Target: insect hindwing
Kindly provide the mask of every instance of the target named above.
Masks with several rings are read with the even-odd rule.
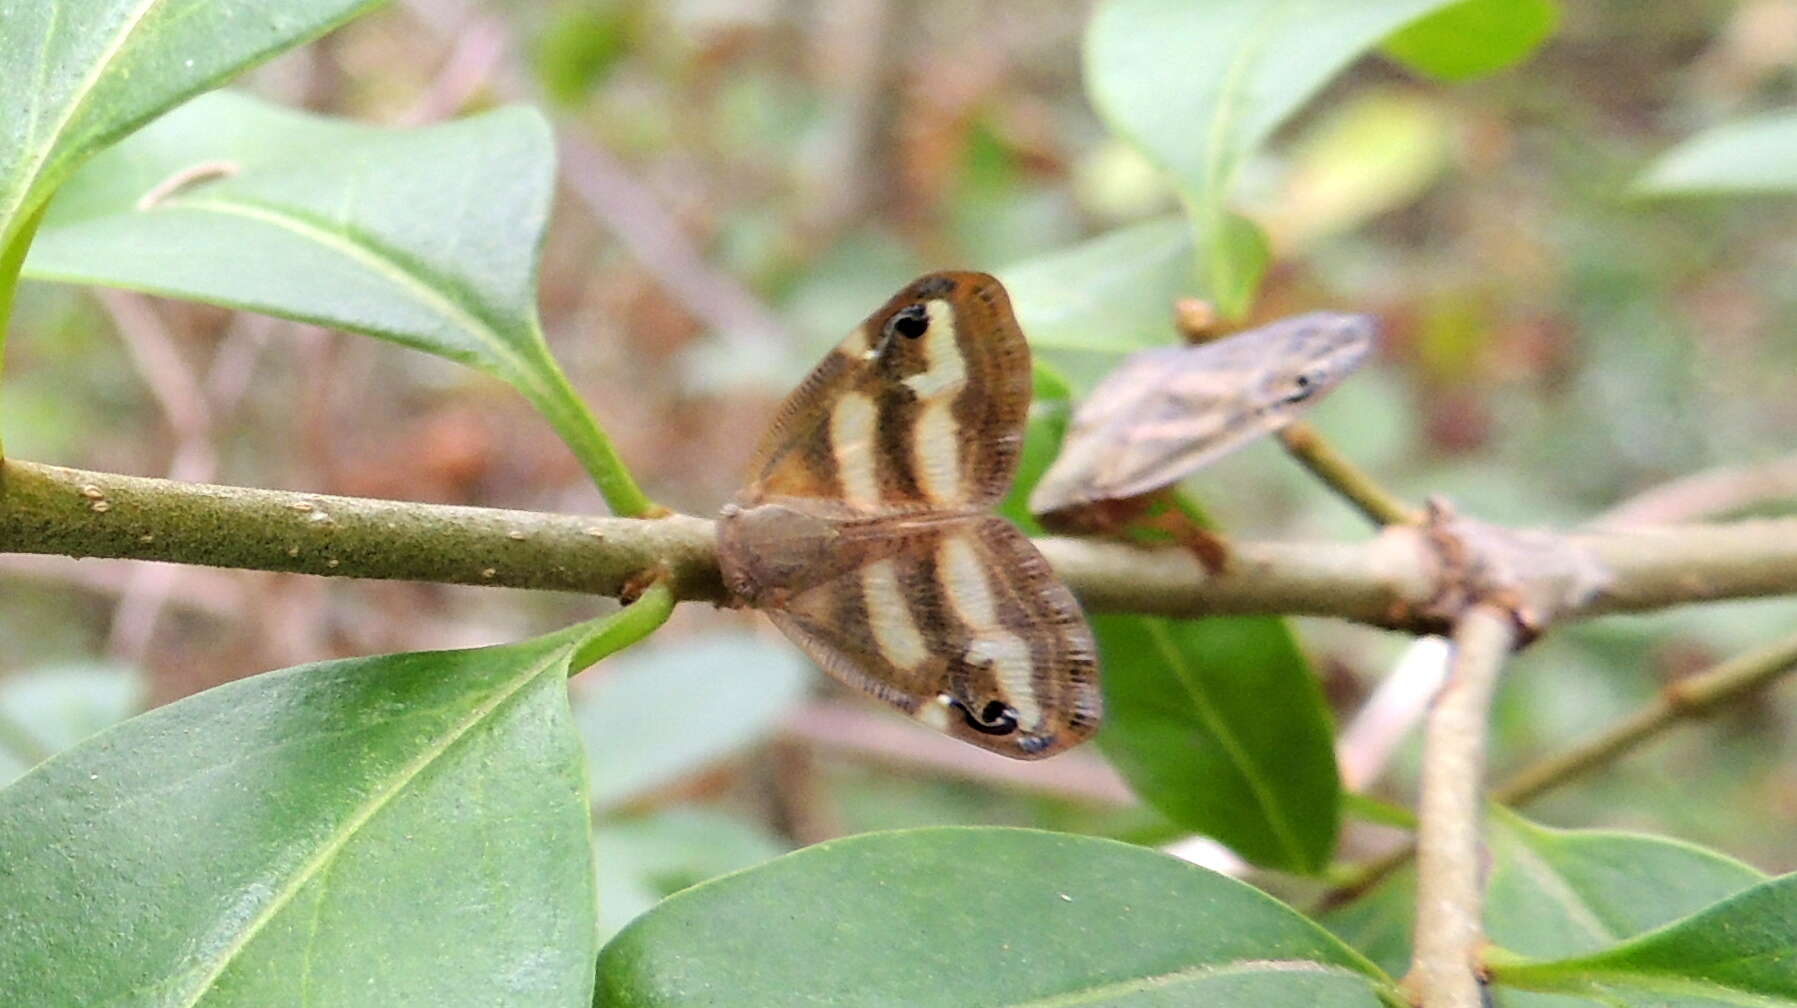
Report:
[[[896,295],[827,356],[785,402],[755,456],[751,481],[725,510],[719,533],[719,560],[732,591],[764,612],[827,671],[941,731],[1008,756],[1036,759],[1077,743],[1096,730],[1100,708],[1093,640],[1076,603],[1021,532],[985,510],[1004,494],[1013,476],[1031,389],[1028,351],[1000,284],[985,274],[949,273],[924,276]]]

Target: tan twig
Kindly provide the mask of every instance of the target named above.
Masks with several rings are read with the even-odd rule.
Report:
[[[1421,1008],[1480,1008],[1482,999],[1474,956],[1482,934],[1482,888],[1480,876],[1480,834],[1482,789],[1490,700],[1503,663],[1519,637],[1512,612],[1484,602],[1467,610],[1455,624],[1450,674],[1427,720],[1418,817],[1418,877],[1414,953],[1404,985]]]
[[[1614,527],[1673,524],[1723,516],[1768,501],[1797,498],[1797,454],[1754,465],[1725,467],[1694,474],[1659,485],[1626,500],[1593,520],[1595,526]]]
[[[1290,455],[1376,525],[1415,524],[1422,520],[1423,512],[1386,490],[1374,479],[1331,445],[1309,424],[1303,421],[1293,421],[1280,430],[1277,436]]]
[[[1778,641],[1734,657],[1702,672],[1681,679],[1666,687],[1652,702],[1570,749],[1527,766],[1492,791],[1492,798],[1502,804],[1525,803],[1546,791],[1611,762],[1680,721],[1698,717],[1727,702],[1770,685],[1780,677],[1797,670],[1797,633]]]
[[[681,515],[650,521],[424,504],[156,480],[8,460],[0,471],[0,552],[101,556],[335,576],[513,587],[616,595],[632,575],[652,565],[668,564],[682,600],[724,601],[712,521]],[[1209,575],[1187,549],[1065,538],[1036,541],[1047,560],[1090,609],[1162,615],[1291,614],[1330,616],[1373,625],[1436,632],[1446,570],[1432,531],[1396,525],[1365,542],[1233,542],[1227,571]],[[1554,622],[1700,601],[1797,593],[1797,518],[1660,529],[1531,535],[1531,545],[1577,555],[1606,575],[1600,587],[1547,611]]]

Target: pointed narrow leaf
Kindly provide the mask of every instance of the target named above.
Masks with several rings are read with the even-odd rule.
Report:
[[[324,662],[243,679],[131,719],[42,764],[0,795],[0,984],[9,1006],[166,1004],[218,1006],[286,1004],[301,990],[312,1004],[571,1005],[588,997],[594,944],[593,890],[582,763],[565,693],[571,639],[567,634],[512,646]]]
[[[1139,795],[1178,824],[1213,836],[1256,864],[1298,872],[1320,871],[1332,854],[1339,825],[1339,779],[1333,755],[1331,721],[1318,684],[1284,622],[1273,618],[1236,618],[1189,621],[1108,615],[1093,619],[1103,661],[1106,715],[1099,743]]]
[[[1715,127],[1677,145],[1649,167],[1635,184],[1634,191],[1643,196],[1676,196],[1797,192],[1797,111],[1784,111]]]
[[[119,287],[254,310],[377,336],[482,369],[516,387],[545,415],[617,504],[603,476],[616,468],[609,446],[573,393],[543,340],[536,311],[536,266],[552,190],[553,149],[548,125],[536,111],[516,106],[425,129],[389,130],[295,112],[232,93],[217,93],[190,102],[94,160],[71,179],[52,205],[23,268],[27,278]]]
[[[8,246],[27,218],[83,160],[184,99],[221,84],[243,70],[317,36],[375,6],[380,0],[15,0],[0,11],[0,119],[0,249]]]
[[[1390,980],[1314,924],[1254,888],[1150,850],[1100,839],[1013,829],[938,828],[864,835],[828,842],[678,893],[632,923],[601,951],[595,1004],[618,1008],[707,1004],[758,1006],[1065,1006],[1239,1004],[1270,1006],[1375,1006]]]

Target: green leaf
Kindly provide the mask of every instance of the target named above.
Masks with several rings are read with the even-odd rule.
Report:
[[[1438,8],[1449,0],[1365,0],[1355,3],[1314,0],[1110,0],[1098,7],[1085,36],[1085,76],[1092,102],[1114,131],[1135,144],[1175,178],[1200,241],[1208,295],[1229,315],[1245,310],[1245,282],[1258,276],[1239,228],[1228,226],[1227,201],[1236,171],[1273,131],[1338,72],[1393,31]]]
[[[1494,953],[1487,957],[1495,981],[1531,990],[1588,996],[1610,1004],[1686,1006],[1712,1005],[1797,1006],[1797,955],[1793,955],[1793,935],[1797,933],[1797,873],[1766,881],[1669,925],[1589,956],[1535,962]]]
[[[421,130],[387,130],[302,114],[227,92],[190,102],[97,158],[72,178],[51,207],[23,269],[29,278],[120,287],[242,308],[373,335],[479,368],[513,385],[540,410],[586,466],[616,512],[632,516],[650,509],[548,351],[536,313],[536,265],[552,190],[553,150],[548,126],[536,111],[517,106]]]
[[[1634,193],[1646,196],[1679,196],[1729,194],[1782,193],[1797,191],[1797,111],[1784,111],[1715,127],[1681,143],[1655,161],[1635,183]]]
[[[577,637],[567,632],[510,646],[322,662],[240,680],[134,718],[39,766],[0,795],[0,985],[12,1006],[167,1004],[217,1006],[287,1004],[302,994],[312,1004],[548,1005],[581,1003],[590,991],[594,935],[593,886],[583,768],[563,682]]]
[[[1276,618],[1224,618],[1182,621],[1161,618],[1107,615],[1094,617],[1104,673],[1106,720],[1098,742],[1139,795],[1177,824],[1215,837],[1255,864],[1297,872],[1320,872],[1332,854],[1339,826],[1339,778],[1333,753],[1331,721],[1318,684],[1286,625]]]
[[[999,270],[1020,324],[1035,350],[1075,350],[1117,355],[1169,342],[1173,337],[1173,301],[1183,293],[1189,293],[1194,279],[1190,229],[1177,217],[1168,217],[1111,231],[1082,243]]]
[[[668,895],[720,875],[765,862],[785,852],[786,847],[754,823],[715,811],[689,808],[669,810],[645,817],[604,822],[595,827],[593,842],[599,889],[599,927],[602,938],[607,938]]]
[[[1532,956],[1561,956],[1592,951],[1660,926],[1764,880],[1765,874],[1723,855],[1668,838],[1603,830],[1561,830],[1543,826],[1501,809],[1494,809],[1490,821],[1491,843],[1495,863],[1487,884],[1486,926],[1491,940],[1511,951]]]
[[[36,763],[120,721],[141,708],[145,689],[141,675],[131,667],[96,664],[46,666],[0,678],[0,786],[8,784]]]
[[[1394,872],[1372,889],[1350,903],[1331,909],[1317,918],[1325,927],[1392,975],[1401,975],[1407,968],[1411,955],[1416,906],[1414,869],[1408,865]]]
[[[1385,55],[1415,71],[1448,81],[1468,80],[1512,66],[1528,57],[1554,31],[1560,16],[1555,0],[1464,0],[1440,10],[1389,37],[1383,47]]]
[[[1516,954],[1555,956],[1593,951],[1668,923],[1762,881],[1766,876],[1728,857],[1668,838],[1603,830],[1561,830],[1542,826],[1501,808],[1492,809],[1488,825],[1492,865],[1486,885],[1485,922],[1489,940]],[[1414,872],[1407,867],[1361,898],[1322,917],[1324,925],[1388,970],[1400,970],[1409,957],[1414,906]],[[1511,1004],[1524,1000],[1505,993],[1502,1003]]]
[[[0,95],[9,96],[0,106],[0,248],[8,248],[27,220],[82,161],[188,97],[217,86],[251,66],[316,37],[377,5],[376,0],[30,0],[8,4],[0,21]]]
[[[600,954],[595,1004],[620,1008],[711,1003],[738,1006],[933,1006],[998,1005],[1063,1006],[1241,1004],[1272,1006],[1373,1006],[1381,994],[1395,1001],[1387,978],[1320,928],[1256,889],[1159,853],[1111,841],[1035,831],[987,828],[937,828],[863,835],[825,843],[675,894],[621,932]]]
[[[1235,213],[1223,213],[1215,222],[1216,238],[1203,243],[1207,251],[1208,286],[1217,310],[1224,318],[1237,319],[1244,317],[1248,311],[1271,259],[1271,250],[1267,237],[1260,227],[1247,218]]]
[[[620,804],[705,767],[767,737],[805,699],[812,679],[809,664],[793,649],[779,642],[742,634],[719,635],[639,648],[602,665],[591,687],[576,692],[575,715],[585,745],[595,806],[601,809]]]

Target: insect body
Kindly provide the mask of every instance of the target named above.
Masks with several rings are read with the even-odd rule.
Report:
[[[915,280],[859,326],[820,363],[784,403],[754,456],[751,480],[725,508],[719,526],[719,559],[731,592],[763,611],[825,670],[943,732],[1013,758],[1040,758],[1077,743],[1095,731],[1101,714],[1094,641],[1076,602],[1021,532],[989,511],[1013,480],[1031,393],[1030,354],[1001,284],[984,273],[937,273]]]

